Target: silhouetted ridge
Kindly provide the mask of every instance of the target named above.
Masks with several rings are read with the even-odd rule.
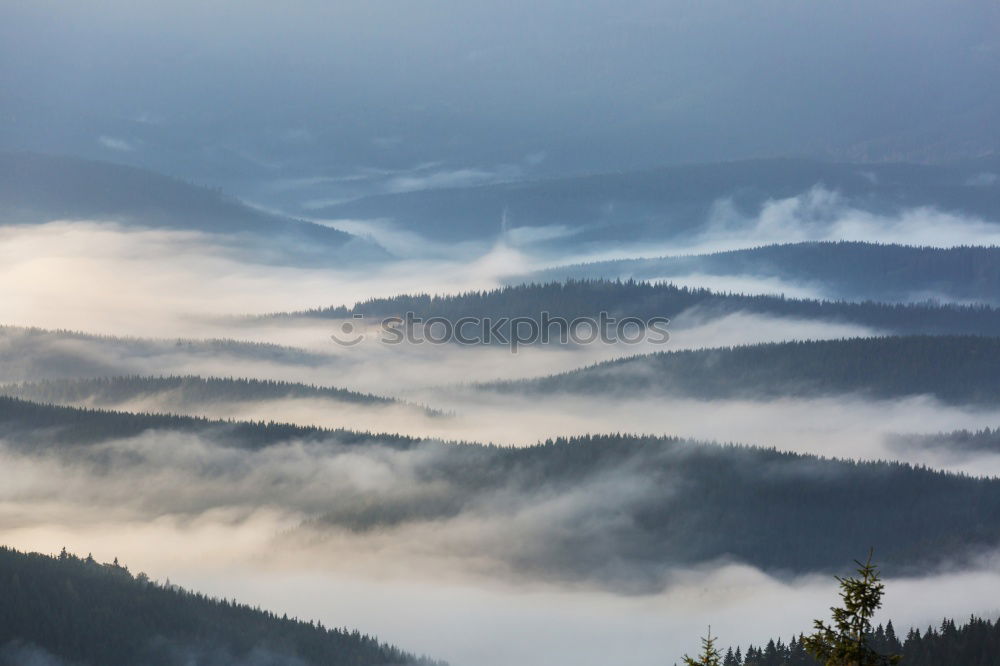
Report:
[[[65,659],[67,664],[86,666],[182,666],[193,663],[209,663],[224,666],[252,663],[264,666],[411,666],[439,664],[407,653],[354,630],[325,628],[320,624],[290,618],[228,600],[219,599],[152,582],[143,573],[135,576],[118,563],[102,564],[63,552],[58,558],[0,547],[0,665],[21,666],[30,655]]]

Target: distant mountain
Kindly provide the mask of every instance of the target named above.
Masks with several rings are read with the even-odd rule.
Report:
[[[43,403],[100,407],[116,407],[133,400],[159,398],[169,405],[190,407],[220,402],[240,402],[297,398],[320,398],[340,403],[369,406],[403,405],[432,414],[438,413],[390,398],[333,387],[323,387],[299,383],[245,378],[229,378],[189,376],[126,376],[85,379],[55,380],[0,386],[0,394]]]
[[[704,399],[734,398],[763,400],[791,396],[812,396],[858,393],[874,398],[894,398],[926,394],[951,403],[991,405],[1000,399],[1000,338],[963,336],[914,336],[774,343],[710,349],[663,352],[615,360],[544,378],[483,385],[490,389],[510,392],[603,394],[628,396],[652,394],[689,396]]]
[[[839,193],[841,204],[876,213],[893,214],[908,208],[929,206],[1000,223],[1000,159],[986,158],[949,166],[832,163],[795,159],[770,159],[677,166],[649,170],[369,196],[311,212],[318,218],[389,219],[401,228],[441,241],[499,238],[502,228],[550,228],[552,248],[617,241],[635,242],[676,240],[706,230],[715,206],[724,201],[729,205],[726,223],[735,232],[748,223],[739,217],[754,218],[768,201],[797,197],[817,186]],[[822,227],[830,211],[813,211],[821,217],[813,222]]]
[[[161,481],[156,501],[113,493],[110,498],[149,518],[174,509],[188,514],[220,507],[254,507],[258,501],[306,516],[302,529],[312,544],[329,534],[345,545],[350,537],[401,529],[434,535],[420,550],[424,558],[436,547],[453,568],[468,560],[492,577],[582,582],[637,592],[657,591],[673,568],[730,558],[774,572],[836,571],[856,552],[874,545],[887,574],[917,573],[946,562],[953,565],[1000,543],[1000,480],[970,478],[897,463],[836,460],[743,446],[706,444],[674,438],[613,435],[561,439],[525,447],[499,447],[261,423],[245,423],[52,407],[0,397],[0,446],[23,460],[41,456],[50,470],[58,460],[76,475],[89,474],[109,485],[126,478],[131,488],[176,463],[190,474],[176,497]],[[354,484],[341,474],[345,466],[370,465],[380,473]],[[199,437],[197,461],[191,455],[177,434]],[[142,446],[117,441],[143,434]],[[262,478],[271,480],[259,493],[250,491]]]
[[[27,224],[63,220],[111,221],[137,227],[200,231],[227,237],[232,243],[262,252],[267,249],[275,260],[287,260],[289,256],[318,261],[366,257],[386,257],[385,253],[371,242],[328,227],[264,212],[250,207],[217,191],[139,168],[72,157],[23,153],[0,153],[0,224]]]
[[[282,666],[431,666],[439,663],[414,656],[359,632],[325,627],[265,611],[150,581],[145,574],[132,575],[123,565],[98,563],[89,557],[82,559],[64,551],[57,558],[0,547],[0,666],[43,664],[50,666],[183,666],[191,664]]]
[[[271,344],[219,339],[202,340],[180,339],[121,338],[68,331],[6,326],[0,326],[0,383],[72,378],[92,378],[117,375],[148,374],[154,371],[164,372],[196,360],[224,361],[230,363],[277,363],[302,366],[316,366],[327,361],[327,357],[300,349]]]
[[[423,319],[442,317],[454,323],[464,317],[490,318],[493,323],[503,318],[528,317],[539,323],[543,312],[570,321],[579,317],[597,318],[603,312],[617,318],[636,317],[646,321],[652,317],[667,317],[675,321],[687,312],[693,321],[700,323],[738,312],[865,326],[886,332],[899,333],[1000,335],[1000,309],[979,305],[975,306],[828,301],[785,298],[780,296],[728,294],[707,290],[631,281],[571,280],[564,282],[533,283],[445,296],[422,294],[373,299],[349,306],[336,306],[274,316],[279,317],[302,316],[320,318],[341,319],[359,315],[376,318],[413,314]],[[509,337],[510,326],[504,325],[497,328]],[[552,340],[559,340],[557,331],[552,334]]]
[[[1000,428],[986,428],[976,431],[962,430],[930,434],[900,433],[892,436],[888,441],[889,445],[900,450],[915,449],[931,450],[938,453],[961,457],[967,455],[973,455],[985,453],[1000,454]]]
[[[172,431],[210,436],[224,446],[255,450],[293,439],[312,441],[335,439],[344,444],[353,444],[371,441],[371,434],[338,429],[334,430],[316,427],[273,422],[220,421],[197,417],[163,414],[135,413],[48,405],[0,395],[0,434],[17,434],[17,447],[57,450],[66,445],[85,445],[118,438],[133,437],[152,430]],[[414,440],[394,435],[379,435],[379,441],[384,445],[407,446]]]
[[[609,279],[666,280],[695,275],[772,278],[815,288],[832,299],[903,302],[937,299],[949,301],[974,301],[992,304],[1000,304],[1000,247],[970,247],[938,248],[856,242],[808,242],[777,245],[709,254],[606,261],[557,267],[519,277],[519,280]]]

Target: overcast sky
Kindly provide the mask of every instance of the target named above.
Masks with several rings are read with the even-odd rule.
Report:
[[[1000,148],[992,123],[1000,106],[1000,4],[989,0],[840,1],[832,3],[768,0],[721,2],[566,0],[339,0],[335,2],[43,2],[3,2],[0,22],[0,147],[73,153],[141,164],[201,180],[279,177],[356,177],[357,169],[406,170],[430,162],[473,171],[470,180],[637,168],[652,165],[764,155],[809,154],[853,158],[949,159]]]

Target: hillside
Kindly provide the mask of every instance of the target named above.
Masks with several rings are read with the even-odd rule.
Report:
[[[54,220],[86,220],[118,222],[131,227],[197,231],[230,237],[231,241],[254,247],[266,239],[283,244],[270,249],[321,259],[325,254],[343,259],[353,256],[385,257],[385,253],[369,242],[332,228],[268,213],[250,207],[217,191],[139,168],[66,156],[0,152],[0,224],[44,223]],[[349,245],[351,253],[343,253]]]
[[[853,393],[884,399],[927,394],[949,403],[989,405],[1000,399],[1000,338],[949,336],[916,336],[789,342],[697,350],[666,352],[630,357],[538,379],[484,385],[486,389],[510,392],[603,394],[625,396],[653,393],[709,399],[731,398],[765,400],[781,397],[831,395]]]
[[[164,339],[106,336],[70,331],[0,325],[0,383],[72,378],[93,378],[134,374],[149,374],[154,371],[163,372],[173,367],[208,361],[222,361],[235,366],[241,363],[278,363],[296,366],[315,366],[329,360],[319,354],[292,347],[227,339]]]
[[[490,318],[494,323],[503,318],[528,317],[540,322],[542,312],[571,321],[579,317],[597,318],[602,311],[616,318],[635,317],[646,320],[652,317],[666,317],[673,320],[688,311],[695,322],[703,322],[738,312],[860,325],[895,334],[957,334],[1000,335],[1000,309],[984,306],[973,306],[834,301],[786,298],[779,296],[720,293],[705,289],[632,281],[570,280],[566,282],[533,283],[445,296],[422,294],[373,299],[349,306],[336,306],[273,316],[278,317],[300,316],[337,319],[359,315],[376,318],[412,313],[422,318],[441,317],[454,322],[463,317]],[[506,325],[499,330],[510,331]]]
[[[1,394],[38,402],[61,404],[70,403],[86,403],[99,407],[111,406],[134,399],[170,394],[180,403],[191,404],[211,402],[235,402],[290,398],[324,398],[339,402],[367,405],[380,405],[399,404],[394,399],[333,387],[326,387],[290,382],[252,379],[187,376],[126,376],[14,384],[0,387]]]
[[[899,463],[834,460],[743,446],[708,444],[674,438],[613,435],[557,439],[518,449],[273,424],[220,422],[193,418],[119,413],[46,406],[0,397],[0,441],[5,451],[20,458],[45,460],[51,475],[54,461],[109,488],[125,478],[133,489],[175,467],[188,478],[182,495],[160,489],[152,495],[109,495],[117,510],[126,506],[151,520],[167,511],[200,512],[219,507],[281,507],[309,517],[300,529],[313,540],[329,534],[341,539],[376,534],[431,532],[436,537],[422,547],[421,557],[444,557],[454,567],[472,566],[493,576],[590,584],[633,592],[656,591],[673,568],[731,558],[776,573],[834,571],[857,550],[876,545],[888,575],[925,572],[944,562],[959,563],[1000,542],[1000,527],[993,518],[1000,509],[1000,480],[969,478]],[[378,467],[379,481],[350,482],[339,473],[344,465]],[[248,491],[245,484],[267,478],[264,490]],[[200,443],[193,461],[189,442],[195,436]],[[100,500],[88,495],[90,506],[100,511]],[[531,539],[515,539],[527,526]],[[128,441],[143,434],[142,447]],[[478,525],[470,535],[462,525]]]
[[[562,266],[530,274],[523,278],[541,281],[576,279],[607,279],[662,280],[694,275],[770,278],[815,287],[831,298],[847,300],[910,301],[932,298],[956,301],[974,301],[996,304],[1000,298],[1000,247],[965,247],[941,248],[855,242],[810,242],[778,245],[700,255],[673,256],[647,259],[628,259]]]
[[[37,662],[57,666],[182,666],[195,663],[223,666],[252,663],[262,666],[414,666],[440,663],[418,658],[356,631],[327,628],[227,600],[216,599],[150,581],[144,574],[133,575],[123,565],[98,563],[89,557],[82,559],[64,552],[57,558],[0,547],[0,664],[14,666]]]
[[[155,430],[207,435],[220,445],[250,449],[256,449],[295,439],[316,441],[333,438],[344,445],[371,441],[371,434],[271,422],[226,421],[180,415],[137,413],[48,405],[0,395],[0,435],[10,437],[8,444],[20,449],[57,450],[61,447],[92,444],[107,440],[131,437]],[[405,446],[414,440],[392,435],[379,435],[379,442],[384,445]]]
[[[1000,222],[1000,186],[976,187],[967,184],[994,163],[987,161],[951,166],[935,166],[881,163],[851,164],[792,159],[764,159],[705,164],[683,165],[643,171],[600,174],[460,188],[452,188],[372,196],[324,208],[313,213],[322,218],[389,219],[401,227],[440,240],[452,241],[493,238],[499,235],[506,210],[507,227],[564,227],[564,233],[552,244],[560,246],[607,241],[643,241],[676,239],[705,230],[717,202],[726,201],[741,217],[754,218],[767,202],[799,196],[817,185],[840,194],[844,205],[875,213],[893,214],[909,207],[932,207]]]
[[[890,438],[889,444],[901,450],[916,448],[930,450],[954,456],[973,455],[985,453],[1000,454],[1000,428],[985,428],[977,431],[964,430],[927,434],[899,433]]]

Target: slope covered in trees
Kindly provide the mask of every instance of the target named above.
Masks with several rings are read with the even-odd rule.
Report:
[[[25,450],[36,449],[56,449],[63,446],[94,444],[105,440],[132,437],[154,430],[199,434],[204,435],[223,445],[250,449],[264,447],[293,439],[311,440],[334,439],[341,443],[359,443],[371,440],[372,435],[345,430],[336,430],[274,422],[225,421],[169,414],[137,413],[47,405],[0,395],[0,437],[6,437],[8,444]],[[379,442],[384,445],[405,445],[413,441],[407,438],[390,435],[379,435]]]
[[[144,374],[194,362],[211,360],[230,364],[264,362],[301,366],[322,364],[326,359],[319,354],[292,347],[227,339],[161,339],[103,336],[70,331],[8,326],[0,326],[0,383],[83,377],[90,378],[138,373]]]
[[[1000,454],[1000,428],[986,428],[977,431],[961,430],[929,434],[900,433],[890,437],[889,444],[902,449],[909,448],[918,448],[934,450],[945,453],[958,454],[992,453]]]
[[[817,341],[801,341],[696,350],[661,352],[610,361],[570,372],[537,379],[483,385],[488,389],[512,392],[605,394],[626,396],[653,393],[689,396],[704,399],[733,398],[766,399],[784,396],[810,396],[857,393],[876,398],[893,398],[927,394],[946,402],[993,404],[1000,398],[1000,338],[968,336],[903,336]]]
[[[324,398],[340,402],[368,405],[386,405],[398,403],[394,399],[337,388],[269,380],[188,376],[125,376],[13,384],[0,387],[0,393],[32,401],[59,404],[85,403],[100,407],[112,406],[139,398],[152,397],[168,393],[179,403],[190,404],[225,401],[232,402],[288,398]]]
[[[1000,309],[983,306],[971,306],[829,301],[784,298],[779,296],[727,294],[708,290],[632,281],[569,281],[565,282],[535,283],[447,296],[409,295],[369,300],[351,306],[327,307],[289,315],[337,319],[360,315],[368,317],[402,316],[409,311],[423,318],[442,317],[453,322],[463,317],[488,317],[495,321],[502,317],[529,317],[539,322],[542,312],[569,320],[579,317],[597,318],[602,311],[616,317],[662,317],[675,318],[682,313],[697,308],[698,321],[740,312],[862,325],[893,333],[1000,335]]]
[[[708,254],[639,259],[627,259],[570,265],[545,270],[528,276],[536,280],[604,279],[662,280],[694,274],[718,276],[748,276],[777,279],[818,287],[828,297],[847,300],[908,301],[936,298],[958,301],[976,301],[995,304],[1000,296],[1000,248],[976,246],[944,248],[858,242],[809,242],[776,245]]]
[[[225,666],[254,663],[263,666],[428,666],[439,663],[421,659],[355,631],[327,628],[227,600],[216,599],[150,581],[144,574],[134,575],[118,563],[106,564],[64,553],[57,558],[0,547],[0,665],[16,666],[35,662],[84,666],[182,666],[193,663]]]
[[[406,527],[435,534],[435,544],[453,529],[460,529],[462,547],[441,552],[457,567],[466,557],[495,566],[494,575],[594,583],[616,589],[656,591],[672,568],[729,558],[776,572],[831,571],[860,550],[876,545],[888,574],[917,573],[946,561],[954,564],[1000,543],[1000,480],[963,477],[898,463],[834,460],[742,446],[706,444],[674,438],[613,435],[554,440],[523,448],[447,442],[274,424],[230,423],[191,418],[106,412],[40,405],[0,397],[0,441],[6,450],[25,459],[60,460],[78,475],[86,472],[105,485],[123,479],[134,489],[149,474],[158,476],[173,464],[188,471],[182,498],[160,493],[154,504],[113,494],[115,503],[130,502],[141,515],[155,516],[177,503],[187,512],[223,506],[282,506],[308,517],[303,529],[364,535]],[[367,483],[350,484],[338,470],[365,462],[381,471]],[[197,459],[206,461],[191,467],[190,451],[172,432],[200,437]],[[241,479],[258,480],[258,465],[273,471],[266,487],[249,492]],[[144,446],[115,446],[115,440],[145,434]],[[470,523],[478,526],[472,535],[461,528]],[[526,523],[532,538],[522,538]]]

